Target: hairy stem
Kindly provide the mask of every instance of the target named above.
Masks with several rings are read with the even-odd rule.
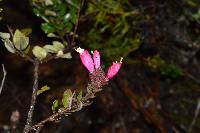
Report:
[[[67,116],[74,112],[76,112],[82,109],[83,107],[88,106],[91,104],[90,99],[91,99],[95,98],[95,94],[100,91],[102,91],[100,90],[102,89],[98,90],[95,92],[91,93],[87,93],[85,97],[84,96],[81,102],[82,103],[80,107],[80,105],[75,104],[70,108],[71,109],[67,108],[63,110],[61,110],[57,112],[36,124],[32,126],[30,130],[34,130],[36,131],[40,130],[44,127],[45,123],[50,122],[54,122],[61,119],[63,116]]]
[[[33,113],[37,97],[38,81],[38,75],[39,63],[36,59],[34,62],[34,82],[33,86],[32,95],[30,107],[29,109],[27,118],[25,127],[23,133],[27,133],[29,132],[31,128],[32,122]]]

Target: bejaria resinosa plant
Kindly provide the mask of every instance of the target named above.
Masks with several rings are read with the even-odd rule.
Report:
[[[0,32],[0,37],[3,42],[6,49],[10,52],[18,55],[24,58],[30,62],[34,65],[34,81],[32,89],[32,96],[30,97],[31,101],[29,109],[27,114],[26,123],[24,127],[23,133],[28,133],[32,131],[38,132],[44,127],[46,122],[53,122],[57,121],[66,116],[72,113],[81,110],[85,106],[90,105],[92,100],[97,92],[101,91],[103,86],[108,84],[109,80],[111,80],[118,72],[122,64],[122,59],[118,62],[114,62],[108,69],[106,74],[101,67],[100,52],[96,50],[90,54],[87,50],[80,48],[74,49],[79,53],[82,64],[86,67],[89,72],[89,82],[84,93],[81,91],[79,92],[68,89],[64,91],[62,99],[55,99],[52,105],[52,111],[53,111],[52,115],[43,120],[39,122],[34,123],[32,119],[33,119],[34,109],[37,102],[37,97],[42,93],[51,89],[47,85],[40,88],[38,85],[39,73],[38,73],[40,65],[52,59],[56,59],[61,58],[70,59],[72,58],[71,53],[73,49],[68,47],[72,45],[66,43],[66,41],[62,38],[52,41],[52,44],[47,44],[43,46],[39,45],[36,45],[31,49],[29,38],[28,35],[33,31],[30,29],[20,29],[22,30],[16,29],[13,33],[13,29],[8,28],[10,33]],[[68,42],[74,43],[73,40]],[[31,56],[30,51],[32,54]],[[68,31],[65,32],[68,33]]]
[[[104,85],[117,74],[121,66],[123,57],[120,61],[121,62],[112,62],[114,63],[110,66],[106,75],[105,74],[101,67],[100,54],[96,49],[93,53],[92,51],[93,55],[92,57],[88,51],[83,49],[79,47],[75,50],[80,54],[80,58],[83,64],[87,69],[89,71],[91,83],[93,87],[98,89],[102,87]]]

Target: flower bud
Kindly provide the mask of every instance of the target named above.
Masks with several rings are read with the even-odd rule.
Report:
[[[96,49],[93,54],[93,59],[95,67],[95,69],[98,69],[100,66],[100,55],[98,51]]]
[[[106,78],[110,79],[114,77],[118,72],[121,67],[123,58],[121,58],[120,62],[115,61],[117,62],[113,62],[112,66],[110,66],[107,73],[107,77]]]
[[[80,57],[83,64],[88,70],[91,74],[94,70],[94,64],[91,56],[87,50],[81,49],[80,47],[75,50],[80,53]]]

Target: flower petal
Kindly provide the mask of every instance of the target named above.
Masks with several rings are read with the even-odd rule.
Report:
[[[118,72],[121,67],[122,63],[122,59],[123,59],[122,57],[120,62],[113,62],[112,66],[109,67],[106,78],[110,79],[114,77]]]
[[[80,53],[80,57],[83,64],[88,70],[91,74],[94,70],[94,64],[91,56],[88,51],[80,48],[77,48],[76,51]]]
[[[95,67],[95,69],[98,69],[100,66],[100,54],[96,49],[93,54],[93,59]]]

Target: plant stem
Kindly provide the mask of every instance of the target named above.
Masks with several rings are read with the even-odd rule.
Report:
[[[32,122],[33,113],[37,97],[38,81],[38,75],[39,63],[36,59],[34,62],[34,82],[33,86],[32,95],[31,102],[28,114],[25,127],[23,133],[27,133],[29,132],[31,128]]]
[[[83,108],[83,107],[88,106],[91,104],[90,99],[91,99],[95,98],[95,94],[100,91],[102,90],[98,90],[95,92],[91,93],[87,93],[85,97],[84,96],[82,100],[81,103],[82,101],[82,106],[80,107],[76,104],[70,109],[67,108],[63,110],[57,112],[38,123],[34,125],[31,128],[30,126],[31,130],[30,128],[29,131],[32,130],[36,130],[36,131],[40,130],[44,127],[45,123],[50,122],[56,122],[54,121],[58,120],[62,118],[62,116],[66,116],[67,114],[67,116],[74,112],[76,112]]]
[[[3,73],[3,78],[1,82],[0,89],[0,94],[1,94],[4,84],[6,76],[7,73],[3,64],[2,63]]]

